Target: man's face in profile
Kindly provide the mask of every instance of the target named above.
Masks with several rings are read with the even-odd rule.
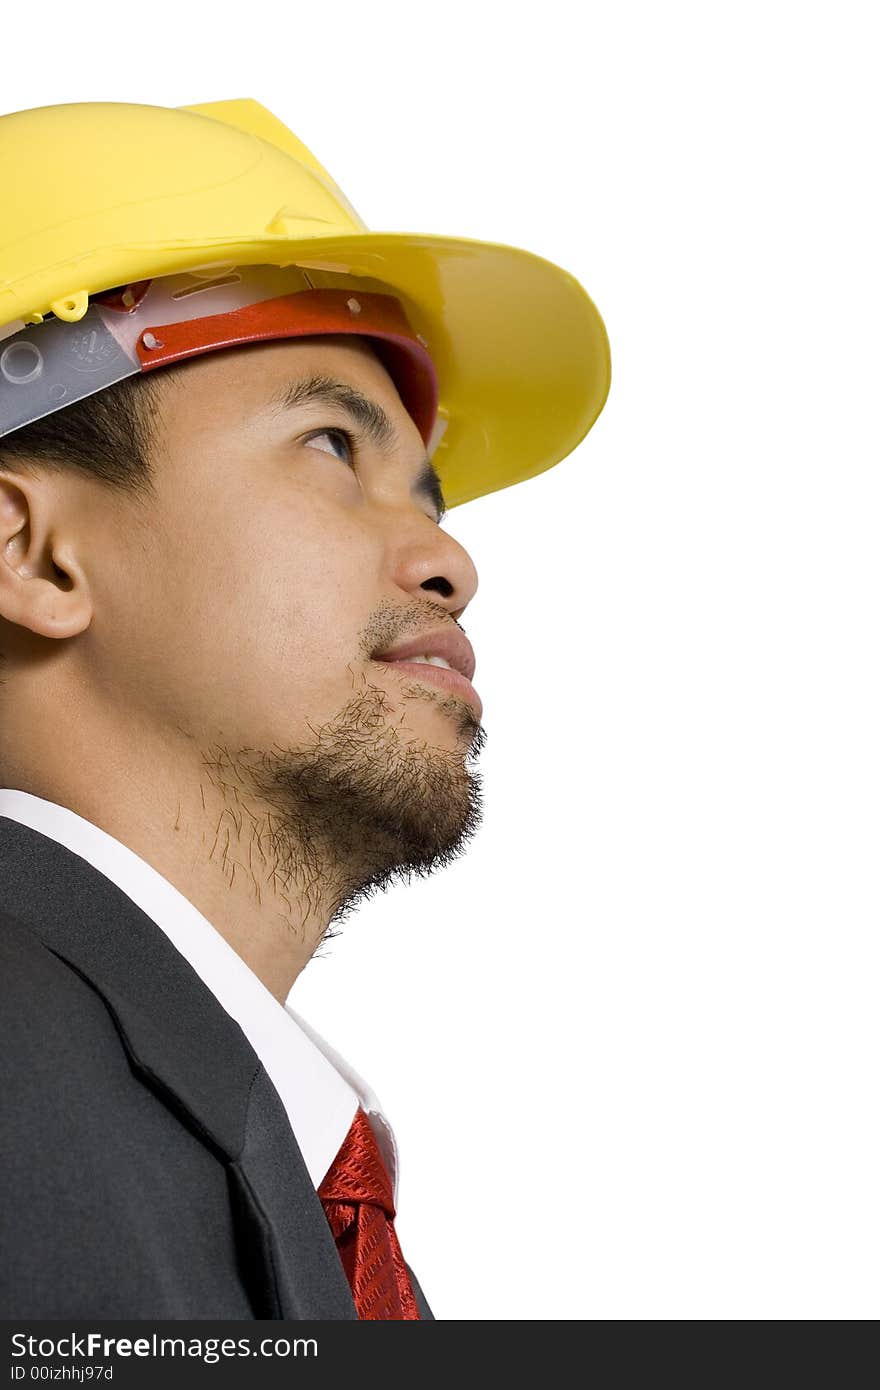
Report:
[[[162,392],[153,455],[156,495],[133,529],[124,500],[102,510],[102,561],[92,573],[94,619],[87,632],[89,665],[103,699],[125,708],[134,737],[183,739],[228,805],[240,807],[240,836],[253,860],[280,864],[325,920],[339,919],[363,895],[397,876],[430,871],[458,853],[479,822],[479,778],[468,766],[485,741],[478,701],[431,679],[431,667],[393,666],[375,655],[421,634],[451,633],[478,584],[468,553],[437,522],[437,505],[428,493],[412,489],[425,455],[423,441],[384,367],[365,340],[337,335],[208,353],[175,372]],[[278,403],[286,388],[318,376],[344,382],[382,407],[394,430],[385,453],[337,406],[315,402],[282,409]]]

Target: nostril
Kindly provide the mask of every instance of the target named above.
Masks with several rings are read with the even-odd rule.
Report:
[[[451,596],[454,591],[453,585],[444,577],[437,576],[423,582],[421,586],[424,589],[435,589],[439,591],[443,597],[447,598]]]

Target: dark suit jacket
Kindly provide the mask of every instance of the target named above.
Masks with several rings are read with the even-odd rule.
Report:
[[[59,1319],[356,1319],[355,1305],[331,1232],[280,1099],[247,1038],[157,924],[91,864],[41,833],[0,815],[0,1318]],[[410,1271],[422,1319],[434,1317]]]

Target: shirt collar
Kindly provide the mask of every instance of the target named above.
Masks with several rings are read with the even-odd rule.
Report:
[[[290,994],[283,1006],[219,932],[177,888],[146,861],[107,832],[70,809],[27,792],[0,787],[0,814],[45,834],[85,860],[114,883],[158,925],[245,1034],[279,1094],[313,1184],[317,1189],[345,1138],[358,1104],[368,1113],[390,1173],[397,1202],[399,1158],[393,1132],[374,1092],[352,1067],[290,1006]]]

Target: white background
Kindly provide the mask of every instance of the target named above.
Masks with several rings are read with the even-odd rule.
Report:
[[[395,1126],[403,1158],[398,1233],[439,1319],[874,1318],[880,1313],[877,1084],[878,581],[878,89],[871,5],[638,3],[249,5],[224,16],[203,6],[114,3],[15,15],[6,35],[2,111],[85,99],[178,105],[252,95],[311,146],[372,229],[453,234],[519,245],[564,265],[592,295],[609,328],[613,381],[604,413],[577,451],[545,475],[451,511],[445,525],[471,550],[482,585],[463,623],[476,648],[486,730],[484,826],[468,855],[443,873],[373,900],[301,977],[291,1000],[372,1082]]]

